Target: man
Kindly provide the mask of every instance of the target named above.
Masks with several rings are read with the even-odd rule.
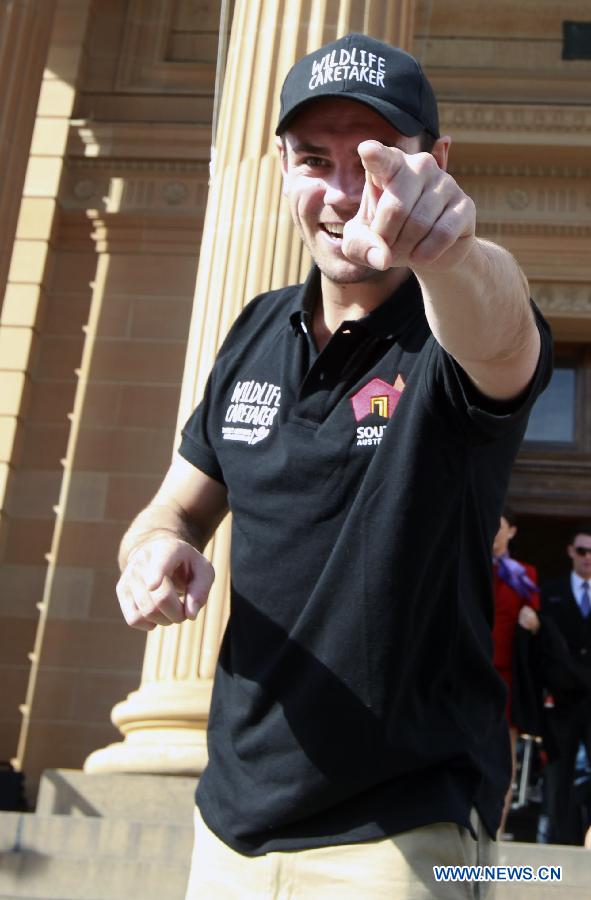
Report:
[[[493,544],[493,585],[494,597],[493,660],[495,668],[507,686],[507,697],[506,710],[511,746],[512,768],[511,782],[507,791],[498,835],[505,836],[505,828],[512,801],[512,785],[516,775],[516,748],[519,719],[515,717],[512,701],[512,689],[514,661],[514,641],[518,625],[534,635],[539,630],[540,624],[536,611],[539,607],[539,591],[536,571],[533,566],[519,562],[510,556],[509,546],[517,532],[515,512],[505,504]]]
[[[545,739],[550,759],[546,771],[547,808],[550,826],[550,841],[563,844],[581,844],[583,840],[583,822],[574,787],[576,759],[581,742],[584,746],[591,761],[591,621],[589,596],[591,579],[591,523],[575,526],[566,549],[572,565],[570,573],[559,580],[542,585],[541,631],[542,645],[542,658],[541,669],[544,686],[551,697],[551,702],[545,713]]]
[[[233,513],[231,614],[220,652],[209,723],[209,763],[198,784],[195,858],[188,897],[453,897],[466,894],[467,885],[434,882],[433,864],[486,859],[500,816],[510,770],[503,687],[492,666],[490,553],[512,462],[524,431],[528,410],[549,376],[549,332],[530,304],[526,280],[509,253],[475,237],[475,206],[446,172],[450,138],[440,136],[435,96],[418,63],[410,55],[363,35],[351,34],[309,55],[293,66],[283,86],[277,135],[285,194],[295,223],[316,264],[305,284],[262,295],[247,306],[224,342],[201,404],[185,426],[181,447],[155,499],[135,521],[121,544],[119,598],[127,623],[144,629],[195,618],[212,582],[214,572],[199,552],[228,509]]]

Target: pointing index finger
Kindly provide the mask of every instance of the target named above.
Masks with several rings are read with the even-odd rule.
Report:
[[[358,144],[358,152],[364,167],[377,185],[382,188],[391,181],[404,165],[405,153],[397,147],[388,147],[376,140],[368,140]]]

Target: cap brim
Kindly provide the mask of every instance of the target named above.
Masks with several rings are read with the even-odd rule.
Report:
[[[328,92],[320,93],[316,96],[305,100],[293,107],[279,122],[275,133],[279,135],[287,129],[294,119],[305,107],[326,97],[357,102],[375,111],[402,134],[409,137],[413,137],[425,130],[430,131],[425,125],[405,111],[378,98],[362,94],[341,91],[332,93]]]

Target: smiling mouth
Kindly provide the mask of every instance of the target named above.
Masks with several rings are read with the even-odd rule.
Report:
[[[343,235],[343,224],[329,223],[321,223],[321,229],[332,238],[337,239],[342,239]]]

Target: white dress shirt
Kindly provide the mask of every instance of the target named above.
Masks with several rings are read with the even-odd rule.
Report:
[[[571,570],[571,588],[579,608],[581,608],[583,594],[582,587],[585,582],[585,579],[581,578],[578,574]],[[588,581],[586,582],[589,587],[589,596],[591,600],[591,583]]]

